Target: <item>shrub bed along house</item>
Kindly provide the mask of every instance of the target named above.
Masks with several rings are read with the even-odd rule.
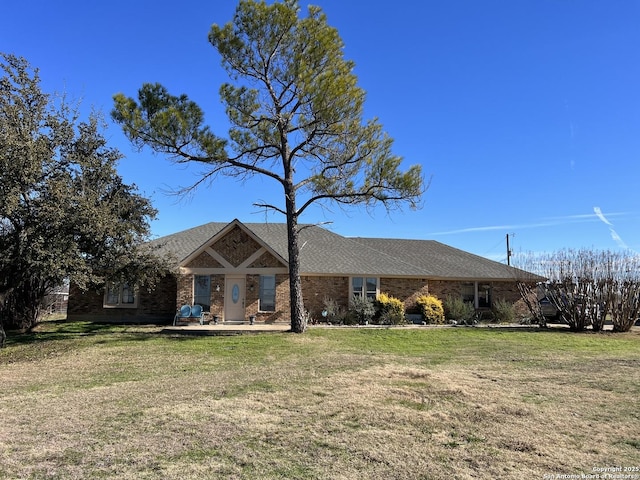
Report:
[[[503,299],[498,299],[493,303],[492,311],[495,321],[499,323],[511,323],[516,319],[516,314],[515,309],[513,304]]]
[[[444,310],[442,301],[431,295],[422,295],[416,301],[416,303],[427,324],[443,324],[445,320]]]
[[[448,295],[443,302],[444,313],[447,320],[451,320],[457,322],[467,322],[473,318],[475,311],[474,307],[470,303],[464,302],[461,298]]]
[[[374,318],[375,323],[386,325],[398,325],[406,323],[405,316],[405,308],[404,303],[400,300],[384,293],[381,293],[378,297],[375,303],[376,309],[376,314]]]

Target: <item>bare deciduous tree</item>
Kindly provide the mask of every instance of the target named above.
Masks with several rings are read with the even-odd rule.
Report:
[[[534,287],[521,281],[520,292],[535,318],[544,319],[540,303],[532,300],[535,287],[537,300],[544,296],[556,308],[558,317],[568,324],[572,331],[581,331],[590,326],[594,331],[602,330],[606,320],[610,319],[614,332],[626,332],[632,327],[640,315],[640,256],[633,252],[627,251],[621,252],[565,249],[560,251],[541,255],[520,255],[519,267],[547,278],[546,282],[540,282]]]

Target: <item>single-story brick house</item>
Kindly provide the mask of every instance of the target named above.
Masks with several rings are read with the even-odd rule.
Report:
[[[72,283],[68,307],[68,319],[85,319],[121,322],[170,322],[181,305],[201,304],[210,316],[226,322],[244,322],[254,315],[257,322],[290,321],[287,239],[286,223],[245,223],[235,220],[229,223],[210,223],[160,238],[152,241],[177,258],[176,270],[165,277],[153,292],[127,285],[111,285],[102,291],[80,292]],[[306,225],[300,232],[301,279],[305,307],[313,317],[319,318],[327,298],[345,307],[353,295],[373,297],[382,292],[401,299],[410,310],[419,296],[429,293],[443,300],[448,295],[455,295],[473,303],[477,309],[490,308],[495,298],[515,302],[521,299],[515,279],[534,278],[532,274],[434,241],[379,238],[354,238],[344,237],[319,226]]]

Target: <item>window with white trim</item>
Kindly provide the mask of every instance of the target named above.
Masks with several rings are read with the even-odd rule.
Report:
[[[108,284],[105,290],[103,305],[104,308],[136,308],[137,306],[138,295],[135,287],[126,283],[117,283],[113,282]]]
[[[259,280],[259,310],[266,312],[275,312],[276,287],[276,275],[260,275]]]
[[[365,297],[374,300],[377,298],[378,290],[378,279],[374,277],[352,277],[351,282],[351,295],[359,297]]]

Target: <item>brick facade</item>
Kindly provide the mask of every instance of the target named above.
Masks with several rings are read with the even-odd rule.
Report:
[[[334,277],[322,276],[302,276],[301,281],[305,308],[313,318],[319,319],[324,308],[325,303],[325,299],[331,299],[336,301],[340,306],[347,307],[349,302],[349,278],[341,276]]]
[[[258,250],[261,246],[243,230],[236,225],[232,230],[214,244],[211,247],[231,264],[235,267],[239,266],[244,261],[252,254]]]
[[[498,300],[503,300],[514,304],[517,313],[524,313],[528,311],[527,307],[522,300],[516,282],[508,282],[481,282],[487,284],[491,287],[491,299],[492,303]],[[473,282],[455,281],[436,281],[434,280],[429,282],[429,294],[433,295],[442,300],[444,300],[447,296],[458,297],[462,295],[463,286],[471,284]]]
[[[172,320],[176,310],[180,305],[192,304],[194,274],[182,274],[175,276],[167,276],[159,284],[155,291],[149,292],[143,289],[139,291],[138,308],[103,308],[104,291],[90,291],[82,293],[72,282],[67,313],[69,320],[91,320],[140,323],[153,322],[167,323]],[[461,295],[463,285],[470,282],[381,277],[379,286],[380,292],[386,293],[404,302],[407,311],[411,313],[414,309],[416,299],[422,295],[433,295],[442,300],[449,295],[457,297]],[[349,277],[339,276],[302,276],[301,281],[305,307],[314,319],[320,319],[327,298],[333,300],[346,309],[349,302]],[[276,307],[274,312],[259,312],[259,274],[246,274],[246,319],[255,314],[257,322],[290,322],[289,282],[287,274],[276,274]],[[503,299],[515,304],[518,311],[526,309],[522,301],[516,284],[512,282],[490,282],[492,301]],[[210,315],[222,319],[224,315],[224,292],[225,278],[224,274],[211,274],[211,302]]]
[[[278,321],[290,321],[290,312],[289,289],[288,275],[284,274],[276,274],[276,287],[275,312],[263,312],[259,310],[259,274],[252,275],[247,275],[246,282],[246,313],[247,317],[254,315],[256,316],[256,321],[261,321],[267,323],[272,323]]]
[[[282,263],[272,255],[270,253],[264,252],[259,258],[249,265],[249,268],[254,268],[283,267]]]
[[[153,291],[149,291],[143,287],[137,292],[138,302],[136,308],[104,308],[104,290],[90,290],[83,293],[72,281],[70,285],[67,315],[68,320],[83,321],[107,321],[127,323],[164,323],[172,320],[176,310],[175,297],[177,289],[176,277],[172,275],[164,276]]]
[[[225,235],[216,241],[186,265],[178,276],[176,299],[177,305],[192,304],[194,275],[209,275],[211,288],[210,297],[210,318],[224,319],[225,313],[224,303],[226,274],[235,275],[245,275],[245,320],[252,316],[263,322],[289,321],[289,290],[288,275],[284,273],[287,269],[280,260],[267,251],[241,228],[235,226]],[[276,307],[274,312],[264,312],[259,309],[260,274],[275,275],[276,281]],[[232,266],[225,268],[211,256],[211,249]]]
[[[216,268],[222,268],[222,266],[219,262],[206,252],[203,252],[196,258],[187,264],[186,267],[193,268],[193,267]]]
[[[217,317],[223,320],[225,313],[225,281],[228,275],[244,277],[245,283],[245,320],[254,315],[259,322],[290,322],[289,280],[286,265],[263,245],[238,225],[234,225],[224,234],[203,248],[188,263],[181,265],[179,273],[165,277],[154,291],[139,290],[137,308],[104,308],[104,291],[81,293],[73,283],[70,288],[68,318],[78,320],[102,320],[126,322],[170,322],[179,306],[194,303],[194,276],[205,275],[210,277],[210,318]],[[416,301],[419,296],[432,294],[443,301],[448,295],[460,297],[464,286],[471,283],[459,281],[429,280],[425,278],[401,278],[384,276],[379,279],[379,291],[400,299],[409,313],[414,313]],[[320,320],[327,299],[333,300],[346,310],[349,304],[350,286],[350,277],[342,275],[335,276],[303,275],[301,281],[305,307],[313,319]],[[275,312],[261,312],[259,303],[260,275],[276,275]],[[482,285],[490,285],[492,301],[503,299],[516,304],[522,303],[516,282],[482,282]]]
[[[429,294],[429,282],[425,279],[401,278],[383,278],[380,279],[379,289],[381,293],[385,293],[401,300],[404,304],[407,311],[411,313],[416,309],[416,301],[418,297]]]
[[[71,320],[102,321],[146,323],[167,323],[171,321],[176,310],[181,305],[190,305],[193,301],[193,274],[182,274],[175,276],[171,275],[164,278],[152,293],[143,289],[138,293],[138,308],[104,308],[104,291],[95,291],[82,292],[72,283],[70,287],[67,318]],[[381,277],[379,290],[403,301],[408,312],[412,312],[417,298],[422,295],[433,295],[442,300],[449,295],[456,297],[461,295],[463,285],[470,282],[432,280],[409,278],[391,278]],[[349,303],[349,277],[303,276],[301,280],[305,307],[314,319],[320,319],[326,298],[334,300],[346,310]],[[269,322],[290,322],[289,278],[287,274],[276,274],[276,308],[274,312],[259,312],[259,304],[260,274],[246,274],[246,319],[251,315],[256,315],[256,321]],[[211,274],[211,319],[214,315],[222,319],[224,315],[224,296],[225,278],[224,274]],[[522,301],[516,284],[509,282],[491,282],[491,296],[493,301],[499,299],[514,303],[519,310]]]

